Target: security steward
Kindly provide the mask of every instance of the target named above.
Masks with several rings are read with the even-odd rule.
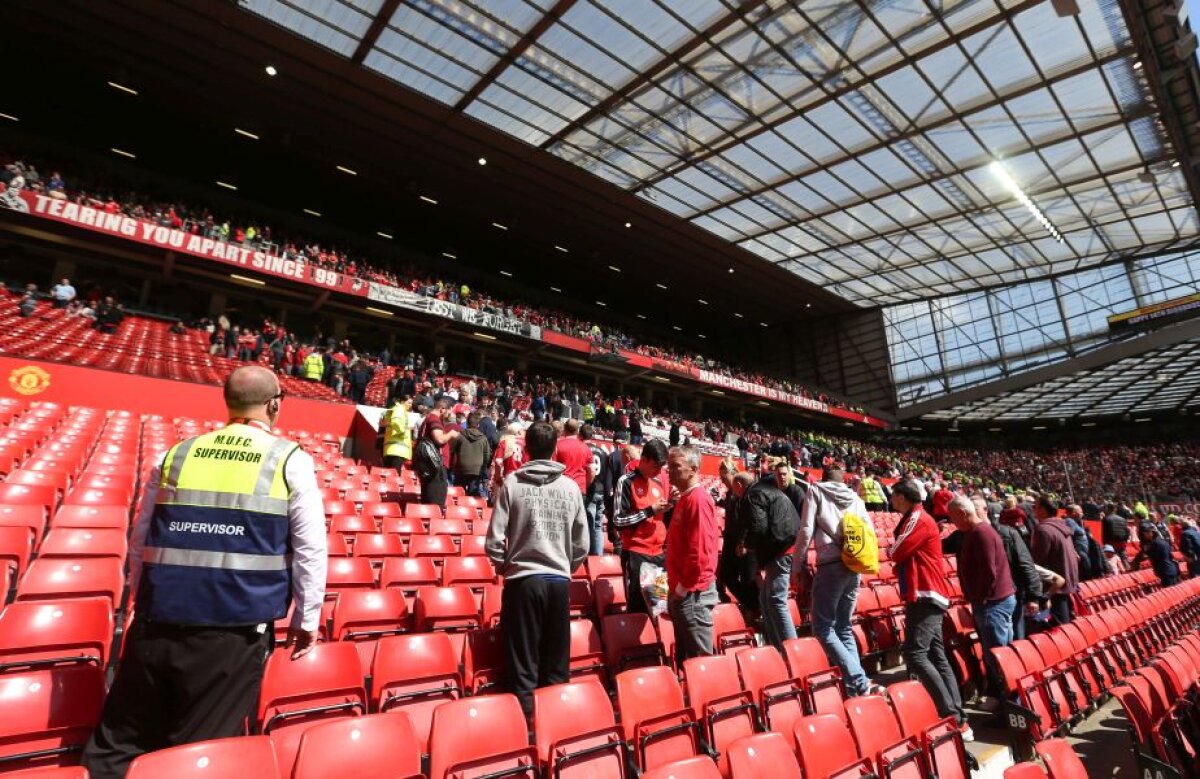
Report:
[[[881,484],[876,477],[875,470],[867,470],[858,487],[858,493],[868,511],[881,512],[888,510],[888,499]]]
[[[326,541],[323,508],[311,458],[294,443],[271,434],[284,395],[272,371],[258,366],[237,368],[228,378],[223,391],[230,418],[225,428],[177,443],[151,473],[130,544],[129,556],[136,615],[100,722],[85,749],[82,762],[94,779],[124,778],[130,762],[142,753],[203,740],[239,735],[256,705],[265,663],[273,644],[273,622],[286,616],[291,602],[296,607],[287,633],[293,661],[308,653],[317,636],[326,581]]]
[[[412,401],[408,396],[399,396],[394,404],[383,416],[380,423],[380,429],[383,435],[383,462],[385,467],[400,469],[408,465],[412,458],[413,437],[410,416]]]

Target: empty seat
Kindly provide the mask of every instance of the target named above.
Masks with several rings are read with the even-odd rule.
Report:
[[[372,710],[380,712],[402,711],[409,715],[415,735],[422,752],[426,751],[434,709],[446,702],[463,697],[463,683],[459,672],[458,657],[448,637],[438,632],[385,637],[378,642],[372,666]]]
[[[380,574],[380,588],[398,588],[404,595],[411,611],[418,591],[422,588],[440,584],[440,574],[430,558],[408,559],[386,558]]]
[[[887,696],[895,714],[902,735],[907,738],[916,737],[928,755],[931,772],[941,779],[966,779],[969,775],[967,756],[957,721],[952,717],[940,718],[930,695],[918,681],[905,681],[892,684],[887,689]]]
[[[357,589],[372,589],[375,584],[375,573],[368,559],[351,557],[349,558],[330,558],[327,569],[326,599],[336,598],[339,592]]]
[[[831,714],[817,714],[800,718],[795,727],[796,750],[804,777],[848,777],[872,775],[870,761],[859,758],[856,746],[845,722]]]
[[[496,582],[496,574],[488,558],[477,556],[447,557],[442,570],[442,585],[449,586],[458,584],[467,585],[482,585]]]
[[[368,533],[359,533],[355,536],[353,548],[353,556],[365,558],[378,565],[382,565],[384,560],[391,557],[404,557],[406,553],[403,542],[400,536],[392,534],[367,532]]]
[[[107,665],[114,628],[112,606],[105,598],[96,597],[43,602],[32,601],[9,604],[0,615],[0,671],[8,671],[15,668],[78,663],[90,663],[102,668]]]
[[[927,776],[925,753],[917,737],[903,738],[893,712],[884,697],[876,695],[852,697],[844,702],[848,723],[859,754],[864,758],[869,759],[880,777],[906,777],[910,779],[923,779]]]
[[[1036,752],[1045,764],[1050,779],[1087,779],[1089,775],[1084,764],[1068,742],[1063,739],[1046,739],[1036,745]]]
[[[718,604],[713,610],[713,648],[715,652],[720,653],[732,652],[740,648],[758,646],[754,632],[747,627],[739,607],[734,604]]]
[[[16,600],[44,600],[98,596],[106,597],[113,606],[119,603],[123,587],[123,561],[110,557],[94,558],[59,558],[35,560],[30,566],[18,586]]]
[[[462,647],[463,667],[463,682],[472,695],[477,695],[500,685],[506,666],[502,635],[498,626],[468,632]]]
[[[160,779],[166,777],[185,779],[240,779],[244,777],[275,777],[279,770],[271,740],[264,736],[244,736],[200,742],[161,750],[140,755],[131,763],[126,779]]]
[[[414,628],[419,631],[463,631],[480,627],[480,619],[478,607],[470,589],[464,586],[426,587],[418,591],[413,611],[414,615]]]
[[[722,779],[722,774],[712,759],[706,756],[698,756],[673,762],[643,773],[641,779]]]
[[[717,655],[692,658],[683,663],[683,675],[693,715],[703,728],[703,740],[719,754],[718,763],[723,773],[728,774],[727,748],[736,740],[752,734],[757,730],[758,714],[753,695],[743,689],[736,660],[731,656]]]
[[[791,740],[782,734],[774,732],[765,732],[742,738],[730,745],[728,752],[731,779],[763,779],[767,777],[782,779],[800,779],[800,768],[796,755],[791,746]]]
[[[295,660],[290,658],[291,650],[286,648],[274,650],[266,665],[260,693],[257,719],[262,733],[272,737],[281,769],[290,773],[302,732],[315,723],[332,718],[365,714],[367,710],[367,700],[358,653],[352,644],[334,642],[314,644],[308,654]]]
[[[606,663],[613,674],[618,673],[629,667],[661,664],[666,661],[666,654],[649,616],[644,613],[608,615],[602,618],[601,629]]]
[[[457,556],[460,552],[450,536],[413,535],[409,540],[409,546],[408,553],[409,557],[418,558],[422,557],[443,558]]]
[[[113,557],[124,562],[127,552],[126,531],[117,529],[76,528],[52,527],[45,537],[38,553],[40,558],[56,558]]]
[[[5,703],[0,709],[0,760],[6,771],[32,767],[72,765],[78,762],[78,755],[99,720],[105,694],[103,670],[96,665],[74,665],[0,676],[0,699]]]
[[[46,512],[42,507],[35,505],[16,505],[0,504],[0,526],[9,527],[21,527],[26,529],[30,536],[34,547],[39,546],[46,528]]]
[[[332,639],[336,641],[352,641],[358,649],[364,676],[369,672],[377,640],[384,636],[405,632],[410,629],[411,619],[402,593],[397,590],[373,590],[349,590],[340,594],[333,609],[332,620]]]
[[[492,775],[502,772],[506,776],[526,776],[532,779],[537,778],[537,760],[535,747],[529,746],[526,721],[517,699],[510,694],[472,697],[446,703],[435,709],[430,738],[430,779],[444,779],[469,766],[473,776]]]
[[[404,779],[421,774],[421,747],[416,738],[409,716],[401,711],[339,720],[313,726],[305,731],[301,738],[291,779]]]
[[[600,635],[593,621],[585,619],[573,619],[570,623],[570,675],[575,682],[591,677],[602,684],[606,684],[607,676],[603,648]]]
[[[803,687],[799,681],[791,678],[778,651],[769,646],[755,649],[742,649],[736,657],[744,688],[753,694],[766,729],[781,733],[791,739],[796,721],[805,714]]]
[[[71,505],[60,507],[50,522],[51,527],[112,528],[124,530],[129,526],[129,513],[126,508],[118,506],[96,506]]]
[[[6,526],[0,525],[0,565],[8,564],[16,578],[25,572],[32,552],[33,544],[33,536],[28,527],[20,526]]]
[[[556,777],[625,777],[625,747],[620,728],[616,726],[611,702],[604,688],[596,680],[586,680],[540,688],[534,691],[533,725],[538,758],[546,775]]]
[[[1045,771],[1037,763],[1025,762],[1008,767],[1004,772],[1003,779],[1044,779],[1047,775]]]
[[[697,725],[691,711],[684,707],[683,693],[673,671],[663,666],[637,668],[618,674],[615,679],[616,697],[625,739],[633,750],[637,765],[643,770],[695,755],[698,751]]]

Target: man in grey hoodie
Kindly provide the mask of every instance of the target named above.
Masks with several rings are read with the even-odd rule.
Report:
[[[839,468],[826,468],[821,482],[811,485],[803,504],[794,552],[793,577],[808,566],[807,553],[810,543],[815,543],[817,568],[812,581],[812,632],[824,649],[830,663],[840,667],[847,697],[869,694],[878,686],[871,684],[863,669],[851,623],[856,604],[860,576],[843,564],[841,556],[841,527],[843,514],[850,509],[862,517],[867,517],[866,507],[861,498],[844,483],[844,472]]]
[[[549,423],[536,422],[526,431],[525,446],[531,460],[507,477],[499,490],[485,544],[486,554],[505,580],[501,606],[501,621],[509,690],[517,697],[528,719],[533,715],[533,689],[569,681],[569,582],[573,571],[586,560],[589,548],[589,527],[582,497],[576,484],[564,475],[564,465],[552,461],[558,436]]]

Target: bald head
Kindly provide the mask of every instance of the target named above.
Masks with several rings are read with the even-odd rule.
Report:
[[[974,524],[977,518],[974,504],[967,496],[958,495],[951,500],[948,506],[948,512],[952,523],[960,530],[965,530]]]
[[[571,418],[564,423],[563,427],[566,434],[572,436],[577,435],[581,427],[581,421],[577,419]]]
[[[236,369],[229,375],[224,386],[224,399],[229,412],[234,415],[268,420],[267,405],[280,394],[279,382],[272,370],[259,366],[244,366]]]

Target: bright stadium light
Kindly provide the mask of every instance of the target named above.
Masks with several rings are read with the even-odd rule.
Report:
[[[132,88],[116,82],[108,81],[107,84],[111,87],[119,91],[125,92],[125,93],[136,96],[138,95],[138,91]]]
[[[110,149],[110,151],[120,156],[126,157],[132,159],[136,159],[136,155],[130,152],[119,148],[114,147]]]
[[[252,132],[239,128],[234,128],[235,133],[247,138],[254,140],[259,140],[260,136]]]
[[[1008,191],[1032,213],[1035,218],[1052,236],[1058,243],[1066,243],[1057,229],[1037,206],[1021,188],[999,161],[994,161],[989,167],[992,173],[1004,186]]]
[[[268,65],[264,68],[267,75],[272,77],[276,76],[278,72],[276,68],[272,65]]]
[[[19,121],[18,117],[8,114],[4,113],[0,113],[0,118],[8,121],[17,122]]]

